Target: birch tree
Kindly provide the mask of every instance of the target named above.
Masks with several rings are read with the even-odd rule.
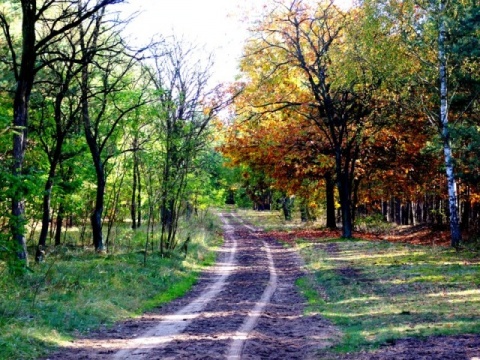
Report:
[[[417,60],[419,70],[411,77],[409,86],[416,89],[412,92],[416,98],[416,104],[410,102],[409,106],[417,107],[437,130],[440,145],[442,149],[447,189],[451,243],[453,247],[458,248],[462,238],[459,221],[457,180],[458,175],[455,168],[455,157],[452,146],[452,132],[453,124],[461,122],[478,97],[478,93],[471,93],[467,95],[467,99],[462,99],[461,104],[457,101],[465,84],[461,81],[457,81],[454,74],[460,69],[466,58],[475,53],[467,54],[458,51],[467,34],[460,34],[459,29],[464,28],[463,19],[469,8],[478,8],[474,1],[422,0],[399,1],[395,0],[377,0],[368,3],[374,7],[378,18],[383,19],[385,25],[391,29],[391,34],[397,35],[404,49],[403,55]],[[471,22],[468,26],[471,39],[479,36],[474,34],[478,29],[478,25],[472,27]],[[452,109],[452,103],[457,105]]]

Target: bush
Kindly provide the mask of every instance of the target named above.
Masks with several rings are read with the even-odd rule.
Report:
[[[376,213],[376,214],[360,216],[356,219],[355,228],[356,226],[357,231],[361,231],[370,232],[376,234],[381,234],[390,231],[393,225],[385,220],[382,214]]]

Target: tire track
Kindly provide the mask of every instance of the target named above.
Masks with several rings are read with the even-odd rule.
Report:
[[[133,319],[74,342],[62,351],[49,356],[49,360],[82,359],[97,360],[114,359],[191,360],[195,359],[250,360],[257,359],[300,360],[310,359],[314,352],[327,345],[334,334],[329,324],[318,315],[308,316],[303,315],[305,302],[296,289],[295,282],[302,274],[300,259],[293,248],[286,248],[260,230],[253,227],[231,213],[219,214],[223,224],[225,242],[218,252],[217,264],[201,274],[197,283],[185,296],[143,315],[137,319]]]
[[[219,294],[224,289],[228,290],[229,285],[235,282],[235,279],[227,279],[236,271],[243,268],[247,268],[248,254],[244,254],[240,259],[235,259],[237,251],[238,225],[249,231],[245,238],[253,238],[255,242],[261,242],[256,235],[257,229],[245,224],[242,219],[230,214],[234,218],[237,225],[231,225],[229,220],[223,214],[219,214],[223,224],[226,240],[234,246],[230,250],[230,255],[225,264],[220,266],[222,273],[209,288],[192,301],[172,315],[168,315],[153,328],[133,339],[127,344],[127,349],[121,350],[114,355],[113,360],[140,360],[148,357],[160,355],[160,349],[165,347],[170,343],[186,338],[194,339],[194,335],[185,330],[197,319],[201,321],[206,314],[201,314],[207,307]],[[277,276],[274,261],[269,246],[265,241],[261,241],[262,246],[261,250],[265,254],[267,262],[266,270],[268,270],[268,282],[258,301],[247,297],[242,300],[249,309],[243,310],[243,314],[240,314],[242,321],[235,331],[223,334],[222,340],[227,343],[225,358],[229,360],[240,360],[243,347],[276,289],[277,283]],[[236,301],[240,302],[242,298],[238,297]],[[255,263],[258,258],[251,258]],[[203,327],[209,327],[206,323]],[[236,311],[241,313],[242,309]]]
[[[143,359],[152,351],[154,347],[159,347],[172,341],[195,319],[199,316],[201,312],[210,301],[219,294],[225,285],[227,280],[235,266],[236,261],[235,257],[237,246],[237,242],[233,235],[233,228],[228,222],[224,216],[220,215],[221,219],[224,224],[225,236],[229,243],[229,255],[225,263],[217,263],[213,271],[219,274],[214,283],[210,286],[198,297],[172,315],[165,315],[163,320],[156,326],[132,340],[127,345],[127,349],[121,350],[114,355],[113,359],[118,360],[127,359],[138,360]]]
[[[270,277],[269,282],[261,298],[250,312],[242,325],[234,336],[232,343],[227,354],[227,360],[236,360],[241,358],[243,347],[249,335],[254,328],[276,289],[278,277],[270,248],[266,242],[262,241],[267,254]],[[248,225],[244,224],[243,220],[240,219],[242,225],[251,231],[252,235],[258,230]]]

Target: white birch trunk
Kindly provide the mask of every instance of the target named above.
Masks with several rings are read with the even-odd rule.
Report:
[[[450,215],[451,245],[454,247],[458,247],[461,240],[461,234],[459,224],[457,201],[457,193],[452,152],[450,141],[450,133],[448,125],[448,100],[447,83],[448,79],[447,70],[447,57],[445,43],[446,39],[445,10],[446,0],[440,0],[440,8],[438,46],[439,73],[440,89],[440,124],[442,137],[448,190],[448,195]]]

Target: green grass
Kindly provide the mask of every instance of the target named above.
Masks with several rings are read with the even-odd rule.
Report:
[[[312,275],[310,279],[304,278],[298,284],[310,302],[309,311],[320,313],[340,328],[343,333],[342,341],[333,349],[342,352],[350,352],[379,345],[393,340],[412,336],[447,335],[480,332],[480,324],[478,320],[480,300],[480,264],[453,250],[379,242],[331,240],[330,242],[314,245],[303,243],[301,252]],[[314,292],[310,291],[312,281],[324,291]]]
[[[318,220],[314,222],[302,222],[299,215],[295,214],[293,219],[289,221],[286,221],[281,210],[264,211],[258,211],[243,209],[237,209],[238,214],[244,219],[256,226],[260,227],[266,231],[283,230],[294,230],[314,228],[323,226],[324,224],[323,218],[319,216]]]
[[[143,312],[183,295],[196,281],[198,273],[204,266],[212,264],[215,260],[214,248],[220,245],[222,239],[211,216],[201,224],[197,223],[184,230],[193,236],[186,259],[180,254],[174,254],[169,258],[161,258],[157,252],[149,253],[144,267],[143,244],[145,240],[144,234],[134,234],[135,241],[131,240],[128,247],[117,244],[117,252],[105,255],[96,254],[90,249],[61,247],[50,253],[45,262],[32,267],[33,271],[22,276],[11,275],[4,264],[0,263],[0,359],[35,359],[78,335],[103,326],[109,326],[120,320],[137,316]]]
[[[457,252],[449,248],[421,246],[377,241],[330,239],[319,239],[313,243],[298,238],[297,246],[305,262],[309,275],[299,279],[297,284],[308,301],[308,312],[319,313],[338,327],[342,335],[337,343],[319,358],[326,357],[330,353],[341,353],[372,349],[401,338],[437,335],[454,335],[470,333],[480,333],[480,260],[477,253],[466,251]],[[263,224],[265,228],[281,229],[276,213],[244,211],[250,221],[257,224]]]

